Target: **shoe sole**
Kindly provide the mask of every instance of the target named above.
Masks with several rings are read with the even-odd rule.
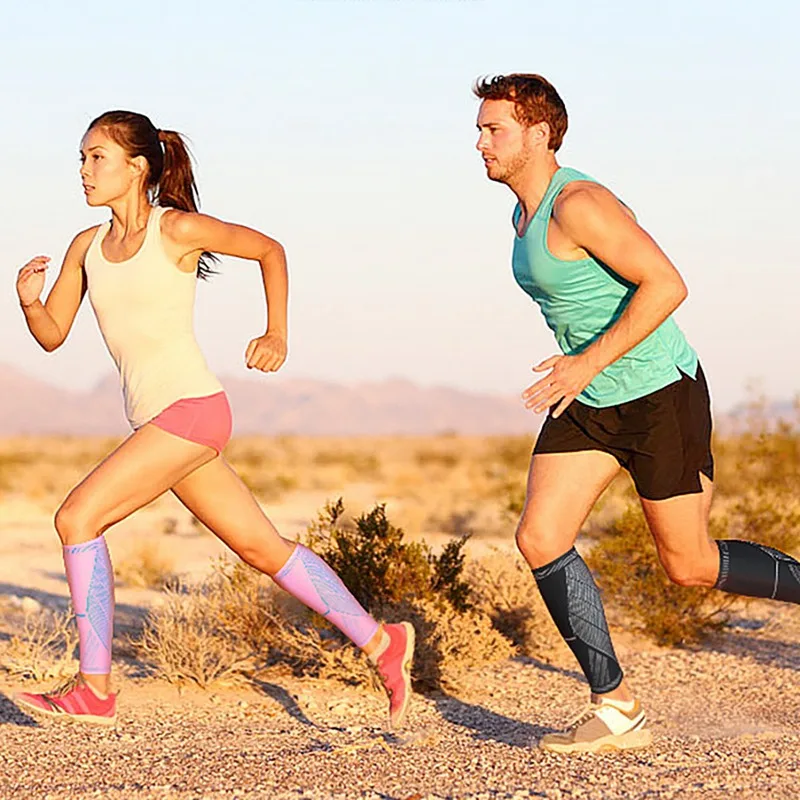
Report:
[[[22,699],[14,698],[15,704],[26,711],[32,712],[40,716],[50,719],[58,719],[85,724],[104,726],[113,726],[116,722],[116,715],[113,717],[103,717],[92,715],[74,715],[64,711],[51,711],[30,703]]]
[[[394,716],[390,716],[390,725],[392,729],[400,727],[405,720],[406,715],[411,696],[411,671],[415,646],[415,631],[412,625],[406,622],[401,623],[407,634],[407,641],[401,667],[402,673],[406,683],[405,699],[399,711]]]
[[[570,754],[575,753],[598,753],[616,751],[639,749],[652,745],[652,732],[648,729],[642,729],[615,736],[611,735],[589,742],[566,743],[548,742],[541,740],[539,744],[540,749],[550,752]]]

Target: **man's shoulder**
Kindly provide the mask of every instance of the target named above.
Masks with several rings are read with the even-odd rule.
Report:
[[[553,206],[553,214],[559,218],[570,218],[576,215],[593,214],[602,213],[603,209],[612,204],[616,205],[618,202],[615,196],[606,188],[600,184],[590,180],[576,179],[566,184],[557,197]]]

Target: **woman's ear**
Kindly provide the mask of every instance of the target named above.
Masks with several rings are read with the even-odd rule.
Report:
[[[146,176],[148,168],[148,163],[146,157],[139,155],[130,160],[130,163],[136,177],[140,177],[144,178]]]

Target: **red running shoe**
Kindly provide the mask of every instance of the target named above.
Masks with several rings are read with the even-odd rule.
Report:
[[[384,624],[383,629],[389,640],[385,648],[375,659],[375,663],[389,698],[390,706],[390,726],[395,729],[402,724],[405,718],[411,695],[411,670],[415,641],[415,632],[413,626],[407,622],[396,624]]]
[[[16,703],[23,709],[51,717],[59,717],[97,725],[113,725],[116,720],[116,694],[110,694],[103,700],[85,681],[79,673],[49,693],[17,693],[14,698]]]

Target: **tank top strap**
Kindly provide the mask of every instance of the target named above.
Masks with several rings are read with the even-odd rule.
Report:
[[[169,210],[169,208],[160,206],[153,206],[148,219],[147,230],[147,234],[148,239],[156,239],[160,238],[161,227],[160,229],[161,219],[165,212]]]
[[[597,183],[595,179],[588,175],[572,168],[566,167],[561,167],[554,174],[543,198],[537,210],[537,215],[541,214],[545,219],[549,219],[552,214],[552,210],[556,200],[563,189],[570,183],[577,181],[585,181]]]
[[[100,251],[101,243],[105,236],[109,231],[111,224],[110,220],[98,225],[98,226],[86,252],[84,259],[84,268],[88,267],[97,258]]]

